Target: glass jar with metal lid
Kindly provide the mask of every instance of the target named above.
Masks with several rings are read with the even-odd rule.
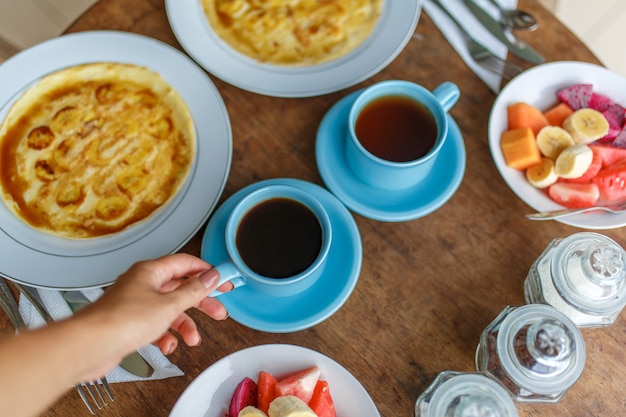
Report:
[[[430,385],[418,398],[415,405],[415,417],[517,417],[518,413],[510,393],[497,381],[482,373],[468,373],[445,371],[439,374]]]
[[[579,378],[583,371],[586,355],[584,342],[579,329],[567,316],[548,305],[532,304],[518,307],[507,306],[485,329],[481,335],[476,354],[476,364],[478,371],[485,372],[502,383],[516,401],[554,403],[558,402],[565,393]]]
[[[611,239],[601,234],[589,232],[581,232],[562,239],[553,240],[530,268],[524,287],[525,299],[527,303],[548,304],[565,314],[579,327],[597,327],[611,325],[618,316],[626,303],[626,253],[623,248]]]

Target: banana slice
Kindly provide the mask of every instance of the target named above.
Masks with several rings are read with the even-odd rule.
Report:
[[[261,410],[255,407],[251,406],[246,406],[239,412],[237,417],[267,417],[267,414],[265,413]]]
[[[530,184],[537,188],[541,189],[546,188],[555,183],[559,177],[556,173],[555,168],[555,164],[553,160],[549,158],[542,158],[541,162],[528,168],[526,171],[526,177]]]
[[[577,178],[583,175],[587,170],[591,164],[593,159],[593,152],[589,146],[582,144],[578,144],[563,150],[556,160],[555,165],[555,172],[559,177],[569,179]]]
[[[294,396],[279,396],[270,403],[268,411],[269,417],[317,417],[317,416],[306,403],[299,398]]]
[[[537,133],[536,140],[538,147],[543,156],[555,160],[563,150],[575,144],[574,140],[570,134],[564,129],[558,126],[545,126]]]
[[[589,108],[581,108],[570,115],[563,123],[563,128],[568,131],[577,144],[586,144],[591,143],[605,136],[609,130],[609,124],[603,114],[596,110]]]

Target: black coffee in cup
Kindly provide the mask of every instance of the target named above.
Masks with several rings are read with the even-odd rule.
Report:
[[[315,261],[319,254],[322,246],[322,228],[315,214],[303,204],[294,200],[286,198],[273,198],[258,204],[248,211],[239,224],[236,236],[236,244],[239,255],[247,266],[256,273],[263,276],[273,278],[286,278],[294,276],[304,271]]]
[[[397,95],[392,95],[379,98],[366,105],[359,114],[355,126],[355,134],[361,144],[372,154],[380,158],[394,162],[406,162],[418,159],[426,155],[434,146],[438,136],[437,124],[433,115],[425,105],[408,97]]]

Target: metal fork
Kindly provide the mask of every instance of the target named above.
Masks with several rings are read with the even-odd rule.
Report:
[[[114,400],[109,384],[105,377],[92,381],[88,381],[75,385],[75,388],[80,397],[92,415],[95,415],[94,405],[98,410],[102,410],[103,406],[107,406],[109,402],[113,402]],[[42,300],[36,289],[13,282],[13,285],[29,300],[48,324],[54,322],[53,318],[46,309]]]
[[[579,213],[582,213],[595,210],[600,210],[612,213],[620,213],[626,211],[626,200],[619,201],[591,207],[578,209],[568,209],[549,211],[530,214],[525,215],[527,218],[533,220],[548,220],[555,219]]]
[[[508,80],[522,72],[522,68],[499,57],[494,54],[484,46],[474,39],[454,15],[438,0],[431,1],[442,10],[458,27],[465,41],[471,57],[476,63]]]

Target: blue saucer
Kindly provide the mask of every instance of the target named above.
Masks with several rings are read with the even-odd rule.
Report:
[[[394,222],[411,220],[427,215],[442,206],[457,190],[462,180],[466,164],[465,146],[459,129],[452,117],[448,116],[449,131],[448,136],[435,162],[432,173],[428,179],[408,188],[400,190],[383,190],[365,184],[357,178],[347,164],[345,156],[344,142],[347,138],[347,124],[350,107],[361,91],[356,91],[338,101],[325,115],[318,129],[316,143],[316,159],[319,172],[328,189],[351,210],[363,216],[376,220]]]
[[[353,217],[340,201],[325,189],[317,185],[301,180],[283,178],[263,181],[248,186],[234,194],[217,209],[208,224],[202,239],[201,257],[212,265],[216,265],[226,260],[228,256],[224,240],[225,228],[228,216],[237,202],[253,190],[271,184],[283,184],[297,186],[309,191],[320,200],[327,210],[333,227],[333,238],[324,274],[307,290],[297,295],[288,297],[273,297],[256,291],[245,285],[219,296],[219,300],[226,306],[230,317],[241,324],[256,330],[275,333],[293,332],[312,327],[334,314],[346,301],[356,285],[360,272],[362,261],[362,245],[359,231]]]

